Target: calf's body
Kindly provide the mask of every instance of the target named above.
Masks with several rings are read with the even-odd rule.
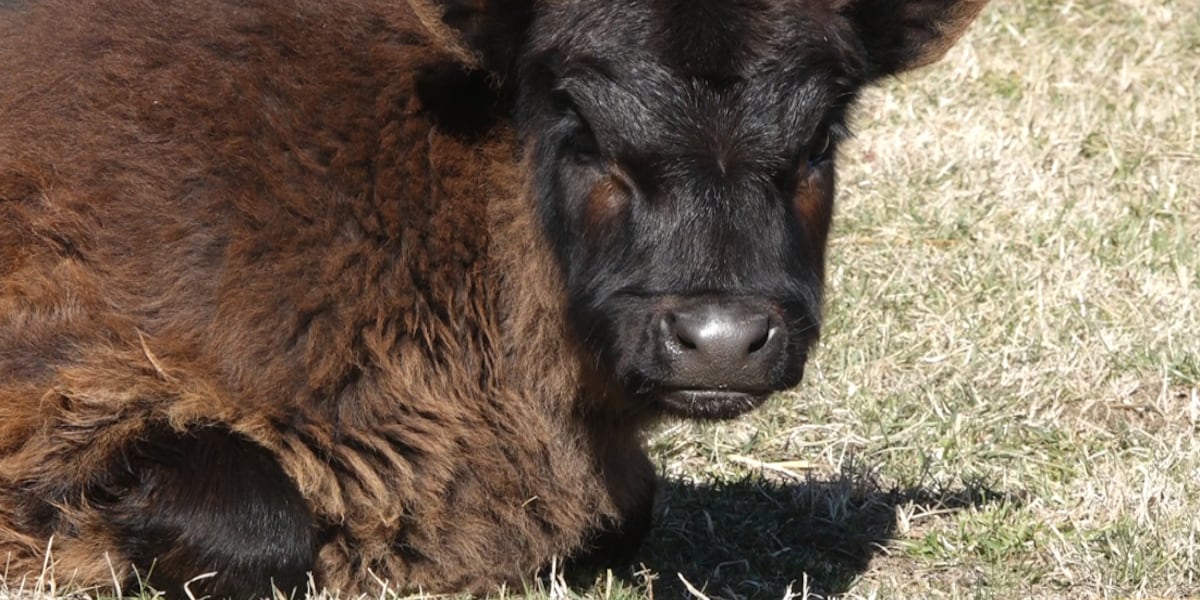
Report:
[[[733,417],[797,381],[819,324],[823,249],[832,207],[831,139],[854,92],[872,79],[935,59],[983,5],[978,2],[861,0],[863,13],[905,16],[909,28],[890,33],[847,3],[587,2],[284,2],[50,0],[0,9],[0,549],[10,578],[31,575],[50,563],[59,581],[92,586],[144,580],[178,594],[195,575],[218,573],[188,586],[194,592],[240,597],[302,587],[311,573],[318,586],[350,593],[375,589],[378,579],[404,590],[483,591],[530,577],[557,556],[583,561],[629,558],[648,525],[655,478],[639,442],[642,431],[661,415]],[[720,5],[736,25],[714,34],[715,46],[669,25],[702,20]],[[610,65],[606,40],[637,51]],[[626,105],[631,130],[603,109]],[[780,111],[774,120],[754,120],[740,113]]]

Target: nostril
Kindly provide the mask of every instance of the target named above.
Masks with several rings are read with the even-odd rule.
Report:
[[[686,324],[681,324],[678,317],[674,313],[670,313],[660,318],[659,327],[663,340],[673,340],[684,349],[689,350],[697,350],[697,345],[695,336]]]
[[[669,340],[673,338],[683,349],[696,351],[698,345],[698,338],[704,334],[691,322],[686,319],[681,320],[677,314],[669,313],[663,317],[660,323],[661,331],[665,339]]]
[[[739,362],[767,348],[777,334],[782,333],[766,314],[753,314],[720,305],[706,305],[697,310],[673,312],[663,316],[659,325],[662,339],[677,352],[692,353],[704,360],[730,361]]]
[[[682,300],[657,315],[651,330],[655,364],[664,374],[661,384],[680,389],[733,390],[758,393],[772,388],[788,351],[789,329],[784,319],[765,302],[754,299],[699,297]]]
[[[679,343],[685,348],[689,350],[697,350],[697,344],[684,332],[680,331],[676,333],[676,338]]]
[[[763,349],[772,338],[774,338],[778,331],[778,327],[770,327],[764,328],[763,333],[758,338],[753,340],[750,345],[747,352],[749,354],[755,353]]]

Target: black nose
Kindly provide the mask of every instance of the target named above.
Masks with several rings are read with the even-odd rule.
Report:
[[[661,316],[658,322],[660,349],[671,369],[670,385],[680,388],[701,389],[721,389],[752,392],[768,390],[770,370],[780,362],[784,348],[784,332],[780,320],[764,306],[750,300],[700,300],[681,305]]]

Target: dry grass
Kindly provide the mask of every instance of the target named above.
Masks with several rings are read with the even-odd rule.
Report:
[[[842,153],[842,194],[832,252],[827,329],[805,383],[748,419],[719,425],[676,424],[656,433],[650,444],[665,477],[658,527],[644,552],[642,569],[567,589],[560,580],[544,583],[530,597],[648,598],[921,597],[1179,597],[1200,595],[1200,5],[1172,0],[1009,0],[996,3],[944,63],[867,95],[858,119],[858,139]]]
[[[1200,4],[1155,0],[1095,0],[1084,3],[1037,0],[996,3],[944,64],[887,86],[864,99],[856,141],[842,156],[843,193],[833,240],[827,333],[805,384],[748,421],[714,427],[677,426],[657,436],[654,446],[668,477],[704,488],[736,480],[772,501],[800,501],[803,510],[725,506],[716,529],[762,528],[761,539],[684,568],[691,582],[708,582],[713,597],[779,597],[806,573],[815,592],[856,597],[1176,597],[1200,595],[1200,129]],[[666,526],[721,546],[730,534],[696,532],[697,518],[676,515],[668,497]],[[811,465],[800,475],[783,474],[771,464],[799,460]]]

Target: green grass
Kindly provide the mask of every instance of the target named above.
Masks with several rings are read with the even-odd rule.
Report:
[[[1079,598],[1200,596],[1200,3],[1169,0],[1010,0],[993,4],[944,63],[889,83],[865,97],[856,120],[858,137],[841,153],[841,196],[830,255],[827,326],[804,383],[746,419],[721,424],[672,423],[648,441],[663,478],[657,525],[635,569],[566,587],[558,579],[507,597],[636,599],[829,597]]]

